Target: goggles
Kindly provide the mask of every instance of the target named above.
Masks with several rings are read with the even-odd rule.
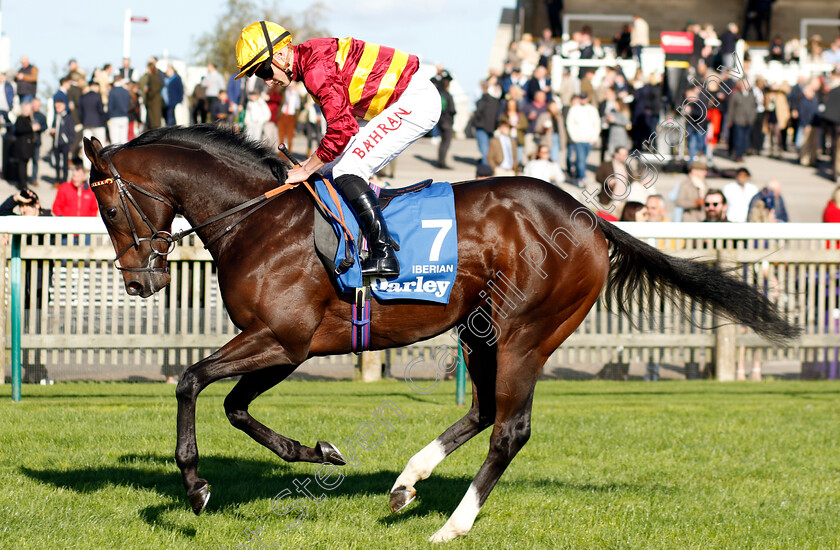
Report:
[[[249,76],[255,76],[263,80],[268,80],[273,79],[274,75],[272,64],[272,57],[270,57],[260,64],[252,71],[245,73]]]

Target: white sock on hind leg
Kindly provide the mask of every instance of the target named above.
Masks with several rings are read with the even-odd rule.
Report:
[[[474,485],[472,483],[468,490],[460,503],[449,519],[440,530],[439,530],[430,538],[430,542],[445,542],[466,534],[470,531],[480,509],[478,493]]]
[[[428,478],[433,470],[446,456],[443,444],[437,439],[435,439],[410,459],[402,473],[398,477],[391,491],[400,486],[413,487],[417,481]]]

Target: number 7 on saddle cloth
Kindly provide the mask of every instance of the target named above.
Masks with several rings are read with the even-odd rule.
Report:
[[[437,182],[417,192],[400,195],[392,198],[382,213],[392,235],[401,248],[396,252],[400,267],[400,277],[390,279],[374,278],[371,282],[371,288],[375,297],[381,300],[418,300],[447,304],[456,275],[458,263],[457,228],[452,185],[447,182]],[[341,292],[351,292],[355,289],[364,286],[358,259],[358,251],[354,251],[356,263],[348,270],[336,278]],[[324,183],[318,179],[316,189],[321,199],[333,213],[337,213],[336,207]],[[329,220],[339,239],[336,264],[342,259],[345,248],[345,238],[342,230],[334,220]],[[351,215],[345,216],[346,225],[352,235],[359,235],[358,221]],[[345,212],[352,212],[343,197],[339,197]],[[381,189],[371,185],[378,196]]]

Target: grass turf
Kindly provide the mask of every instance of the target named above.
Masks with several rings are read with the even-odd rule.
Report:
[[[204,515],[196,517],[189,509],[174,459],[176,405],[173,385],[118,383],[63,383],[52,386],[24,386],[24,401],[12,404],[9,385],[0,386],[0,411],[5,419],[0,437],[0,548],[124,549],[179,548],[271,548],[364,549],[422,548],[455,508],[486,455],[489,430],[463,446],[417,486],[419,499],[399,515],[389,515],[387,493],[408,458],[466,412],[453,405],[454,385],[445,382],[431,395],[414,394],[403,381],[385,381],[371,384],[344,382],[283,382],[251,406],[253,416],[279,432],[311,446],[319,439],[332,441],[347,455],[351,441],[357,464],[343,467],[341,484],[326,492],[315,485],[316,464],[287,464],[227,423],[222,404],[231,383],[214,383],[199,397],[197,423],[201,475],[209,480],[214,491]],[[482,510],[470,534],[449,544],[447,548],[662,548],[825,548],[840,549],[840,422],[840,386],[835,382],[777,382],[733,384],[706,382],[613,383],[543,381],[537,386],[530,443],[519,453]],[[296,483],[306,485],[322,501],[297,501]],[[390,400],[406,417],[380,404]],[[392,430],[373,416],[376,409]],[[338,484],[334,472],[324,483]],[[286,489],[292,496],[274,499]],[[304,515],[297,527],[286,526]]]

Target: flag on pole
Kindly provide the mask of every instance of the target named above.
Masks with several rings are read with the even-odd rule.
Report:
[[[137,16],[131,16],[131,22],[135,22],[144,23],[148,22],[148,18],[147,17]]]

